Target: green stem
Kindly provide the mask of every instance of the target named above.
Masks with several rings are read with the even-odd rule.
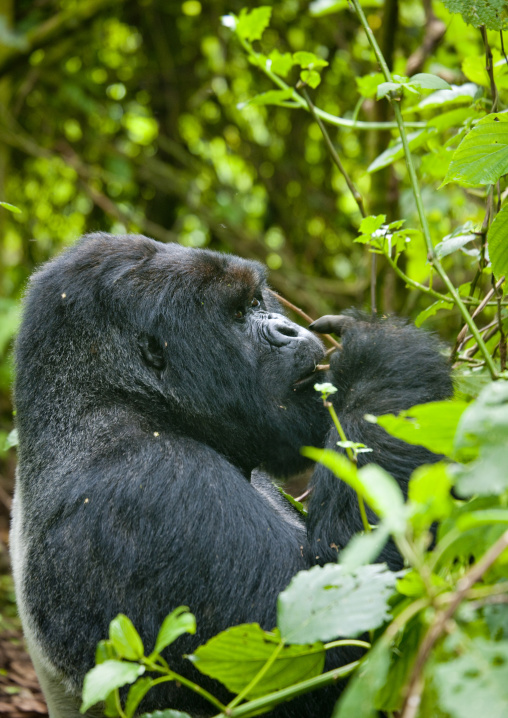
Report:
[[[331,416],[333,422],[342,442],[347,442],[348,440],[343,429],[337,414],[331,402],[325,402]],[[363,527],[365,532],[369,533],[372,529],[368,520],[364,500],[360,493],[357,493],[359,508]],[[346,452],[349,460],[356,465],[356,457],[350,447],[346,447]]]
[[[397,124],[393,122],[371,122],[352,120],[335,116],[320,109],[315,106],[315,112],[321,119],[330,124],[339,127],[351,129],[369,130],[378,129],[397,129]],[[290,85],[266,67],[263,56],[253,50],[252,46],[244,38],[238,37],[245,50],[251,57],[256,58],[256,64],[272,82],[282,89],[286,90],[290,89]],[[298,107],[310,112],[309,108],[303,97],[293,89],[292,98]],[[415,128],[425,128],[427,123],[417,122],[409,122],[406,127]]]
[[[170,669],[166,669],[155,663],[147,659],[142,662],[149,670],[167,674],[161,678],[155,680],[159,682],[174,680],[185,686],[205,699],[212,704],[216,708],[222,712],[226,711],[226,706],[205,689],[181,675],[175,672]]]
[[[427,248],[428,257],[450,294],[453,302],[458,308],[475,339],[484,357],[492,378],[497,380],[498,376],[494,362],[475,324],[455,287],[443,268],[433,246],[429,227],[411,154],[398,99],[392,97],[391,102],[400,134],[411,184],[420,221]],[[380,66],[382,72],[387,82],[392,82],[391,74],[377,43],[360,4],[359,0],[351,0]]]
[[[120,697],[119,689],[117,687],[114,692],[115,706],[120,718],[126,718],[126,715],[122,708],[121,704]]]
[[[228,704],[227,708],[228,712],[241,702],[252,690],[264,676],[273,664],[281,652],[285,644],[281,641],[276,647],[274,651],[260,670],[243,690]]]
[[[214,718],[221,718],[224,714],[231,718],[250,718],[250,716],[259,714],[283,702],[294,698],[316,689],[336,683],[337,681],[350,675],[359,665],[360,661],[355,661],[344,666],[324,673],[318,676],[306,680],[284,689],[279,690],[257,699],[248,702],[236,707],[230,711],[226,709]]]
[[[341,639],[324,644],[324,648],[327,650],[338,647],[342,647],[353,646],[369,649],[371,648],[371,644],[365,641],[353,639]]]
[[[406,284],[437,299],[453,303],[451,297],[440,293],[431,288],[424,285],[412,279],[401,270],[394,259],[393,260],[387,252],[383,252],[383,254],[394,271]]]

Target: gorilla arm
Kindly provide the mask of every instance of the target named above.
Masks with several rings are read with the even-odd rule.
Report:
[[[380,319],[355,312],[346,316],[324,317],[311,324],[313,331],[332,332],[342,336],[342,349],[333,354],[330,365],[330,380],[338,391],[330,397],[348,440],[363,443],[373,451],[358,456],[358,465],[372,462],[378,464],[395,477],[406,496],[407,482],[413,470],[422,464],[434,462],[439,458],[422,447],[407,444],[390,436],[380,427],[364,420],[365,414],[379,415],[399,412],[417,404],[449,398],[452,393],[449,364],[438,350],[438,345],[434,337],[399,319]],[[337,560],[337,551],[344,547],[353,534],[363,529],[355,492],[323,466],[318,465],[312,479],[313,490],[309,504],[308,529],[312,559],[320,563]],[[401,559],[391,541],[379,557],[379,561],[386,561],[394,569],[401,566]],[[339,438],[334,426],[329,432],[325,446],[335,449]],[[373,524],[377,519],[370,510],[367,515]]]

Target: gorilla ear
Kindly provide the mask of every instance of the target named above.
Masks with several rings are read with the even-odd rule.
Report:
[[[147,334],[142,334],[137,341],[143,358],[146,364],[154,369],[161,370],[165,367],[165,360],[162,346],[154,336]]]

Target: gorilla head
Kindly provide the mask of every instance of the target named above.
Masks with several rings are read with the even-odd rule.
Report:
[[[131,409],[155,431],[171,428],[210,444],[248,474],[261,463],[279,475],[294,471],[301,462],[298,449],[305,443],[323,443],[323,411],[313,389],[315,368],[325,352],[317,336],[288,320],[267,287],[265,268],[260,264],[223,254],[158,243],[145,237],[96,234],[83,238],[71,251],[45,266],[32,280],[26,315],[28,321],[18,343],[18,362],[23,365],[28,361],[46,376],[29,413],[37,421],[49,411],[66,437],[71,393],[75,416],[109,404]],[[24,417],[24,386],[33,377],[21,374],[18,385],[18,409]]]

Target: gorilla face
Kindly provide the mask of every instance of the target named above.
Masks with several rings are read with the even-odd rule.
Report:
[[[33,280],[31,316],[52,306],[48,314],[59,318],[58,331],[40,317],[41,334],[35,351],[40,353],[40,365],[58,365],[57,373],[68,376],[65,386],[74,386],[77,403],[128,403],[151,422],[178,430],[214,447],[247,473],[262,463],[277,473],[291,473],[303,463],[298,451],[303,444],[322,443],[325,417],[313,387],[315,368],[324,355],[324,348],[316,336],[284,317],[278,303],[267,288],[265,267],[257,263],[218,253],[159,243],[144,237],[112,237],[100,234],[87,236],[65,255],[45,267]],[[70,338],[80,337],[80,346],[70,353]]]

